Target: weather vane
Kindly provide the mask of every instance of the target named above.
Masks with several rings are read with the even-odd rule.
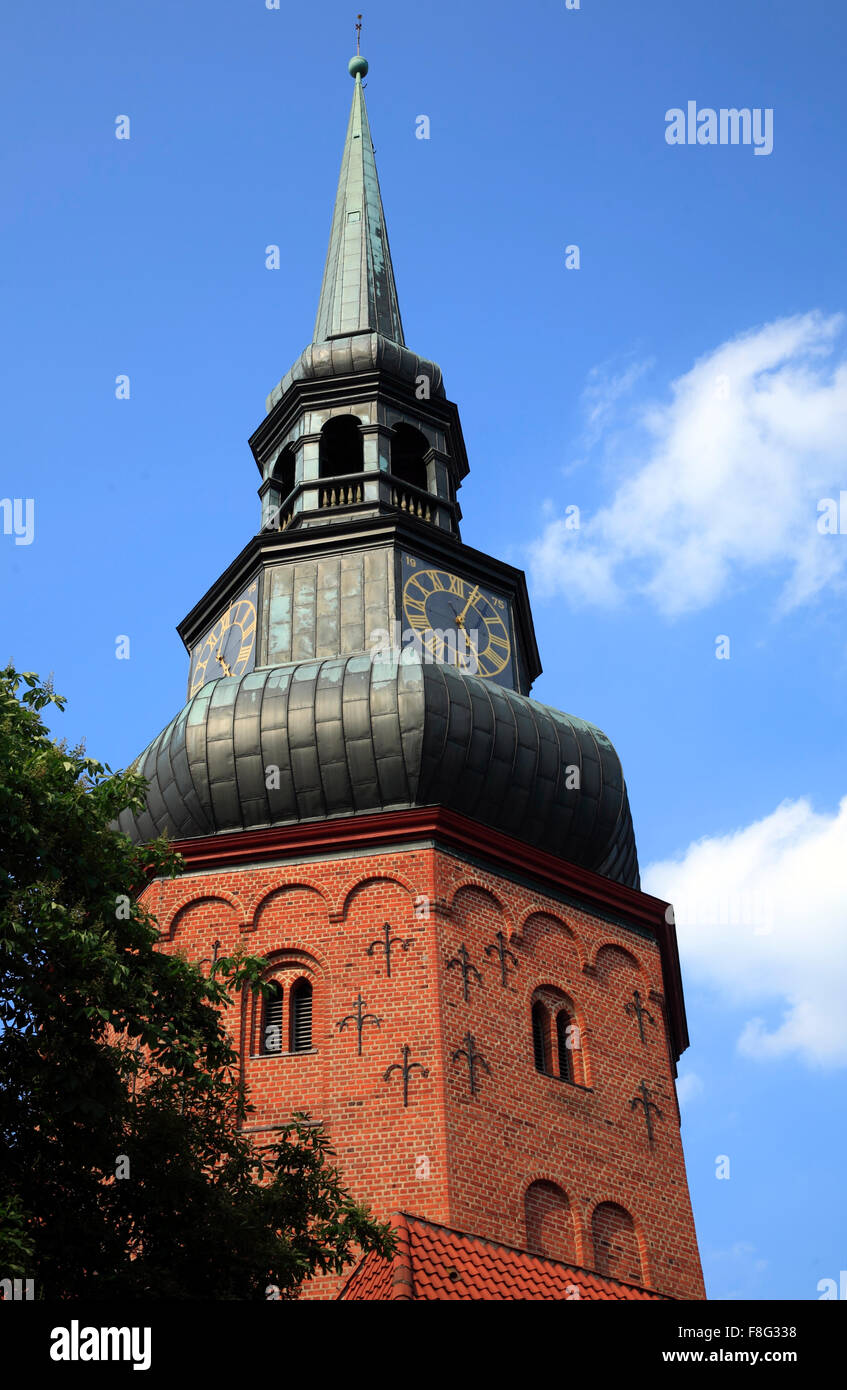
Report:
[[[360,56],[360,37],[362,26],[362,14],[360,13],[357,17],[357,22],[355,26],[356,32],[357,52],[357,56]]]

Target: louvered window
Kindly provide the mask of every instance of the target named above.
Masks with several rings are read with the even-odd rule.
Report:
[[[572,1050],[573,1042],[572,1035],[569,1031],[571,1026],[571,1019],[566,1009],[561,1009],[556,1018],[559,1071],[560,1078],[569,1081],[574,1081]]]
[[[267,1054],[277,1054],[282,1052],[283,994],[282,987],[278,982],[274,982],[271,988],[271,993],[265,998],[262,1037],[262,1051]]]
[[[292,987],[290,999],[291,1052],[302,1052],[312,1050],[312,987],[309,981],[301,978]]]
[[[547,1028],[547,1011],[542,1003],[535,1003],[532,1009],[532,1030],[535,1066],[538,1071],[545,1073],[549,1071],[548,1061]]]

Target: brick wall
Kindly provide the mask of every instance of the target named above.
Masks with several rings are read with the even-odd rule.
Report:
[[[284,990],[283,1047],[287,1047],[289,990],[296,978],[307,977],[315,993],[311,1052],[261,1056],[261,1014],[245,998],[230,1022],[257,1110],[249,1124],[271,1131],[299,1108],[326,1122],[349,1188],[383,1217],[397,1209],[523,1248],[533,1248],[685,1299],[704,1297],[686,1178],[664,1011],[660,953],[653,936],[563,903],[498,871],[482,869],[451,850],[429,845],[276,865],[215,870],[154,883],[143,896],[163,932],[162,949],[184,951],[191,960],[207,959],[217,938],[223,955],[239,946],[265,957]],[[531,1016],[534,1000],[546,1008],[550,1075],[535,1068]],[[560,1075],[556,1015],[566,1010],[572,1066]],[[363,1011],[381,1020],[364,1024],[360,1057],[354,1015],[361,995]],[[331,1297],[339,1281],[323,1279],[304,1296]],[[392,939],[390,978],[383,945],[386,922]],[[652,1144],[645,1119],[643,1082],[651,1105]],[[404,1106],[403,1051],[410,1068]],[[635,1007],[635,990],[642,1008],[643,1043]],[[472,1089],[469,1053],[476,1058]]]

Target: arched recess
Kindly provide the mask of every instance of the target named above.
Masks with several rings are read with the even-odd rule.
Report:
[[[526,1235],[526,1247],[530,1253],[571,1264],[578,1263],[577,1244],[574,1217],[568,1196],[561,1187],[549,1180],[536,1180],[529,1185],[524,1196],[524,1216]]]
[[[362,472],[364,468],[363,438],[358,417],[351,415],[334,416],[325,423],[321,431],[319,450],[319,477],[324,480]]]
[[[572,997],[556,986],[544,984],[534,990],[531,1000],[530,1022],[533,1060],[536,1070],[566,1082],[587,1087],[591,1085],[590,1061],[586,1046],[584,1014],[576,1005]]]
[[[594,1267],[598,1273],[626,1282],[646,1286],[649,1280],[643,1257],[643,1244],[631,1213],[617,1202],[604,1201],[596,1205],[592,1213],[591,1228]]]
[[[429,441],[420,430],[406,423],[399,423],[393,429],[391,439],[390,471],[394,477],[407,484],[422,490],[428,490],[428,472],[425,456],[430,448]]]
[[[637,984],[639,975],[643,980],[646,975],[645,967],[635,954],[618,943],[606,941],[599,944],[594,951],[593,967],[596,977],[608,987],[615,989],[631,989],[633,984]]]
[[[392,992],[392,982],[401,979],[410,990],[425,989],[429,984],[431,966],[426,944],[429,911],[425,897],[420,901],[413,885],[392,874],[368,876],[351,885],[344,899],[342,916],[344,933],[356,962],[357,978],[368,982],[368,988],[375,990],[373,1008],[378,1015],[383,1007],[379,1002],[383,986]],[[372,997],[365,992],[370,1006]],[[349,999],[350,1005],[355,998],[355,993]]]
[[[425,896],[407,879],[398,875],[386,874],[377,876],[368,876],[352,884],[346,892],[340,907],[340,916],[346,919],[354,912],[361,912],[365,898],[379,897],[385,892],[391,896],[386,898],[386,906],[392,897],[396,908],[405,914],[407,908],[410,914],[423,916],[426,905]],[[369,901],[364,911],[371,905]]]
[[[331,905],[322,887],[305,882],[296,882],[288,884],[277,884],[266,890],[253,905],[251,930],[265,929],[271,922],[274,928],[284,923],[287,935],[291,935],[290,926],[298,927],[301,923],[311,928],[315,922],[325,926],[330,920]],[[304,943],[308,949],[313,945],[310,941]]]
[[[188,930],[190,917],[194,916],[194,910],[203,906],[204,910],[203,935],[210,933],[209,940],[213,939],[216,928],[208,925],[208,903],[221,903],[220,922],[221,926],[231,926],[242,929],[244,917],[243,904],[234,896],[223,891],[205,892],[183,899],[172,907],[159,921],[160,931],[162,940],[174,941],[178,933],[182,935]],[[229,909],[234,916],[230,917],[223,909]]]
[[[539,943],[543,943],[544,959],[548,960],[551,946],[560,953],[563,964],[568,966],[572,963],[582,973],[588,957],[586,946],[582,938],[570,923],[552,913],[533,910],[528,913],[518,927],[516,934],[527,953],[533,954]]]
[[[454,891],[450,904],[452,920],[462,927],[474,928],[483,932],[487,941],[494,941],[494,935],[498,930],[502,932],[506,941],[510,941],[514,933],[514,924],[512,916],[504,902],[486,887],[473,883],[464,883]]]
[[[456,952],[463,943],[467,949],[474,969],[480,972],[482,980],[473,975],[469,976],[468,998],[485,990],[497,990],[498,1005],[489,997],[489,1006],[511,1011],[520,1009],[520,992],[524,985],[524,973],[520,959],[510,945],[513,934],[513,920],[504,903],[490,889],[474,883],[463,883],[454,891],[450,905],[450,958],[455,958]],[[452,1001],[464,997],[465,987],[462,970],[451,966],[445,977]]]

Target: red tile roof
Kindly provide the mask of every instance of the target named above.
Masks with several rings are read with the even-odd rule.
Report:
[[[396,1213],[390,1220],[397,1237],[397,1248],[393,1260],[371,1253],[364,1258],[338,1295],[339,1299],[354,1300],[550,1300],[662,1300],[663,1295],[579,1268],[444,1227],[406,1213]]]

